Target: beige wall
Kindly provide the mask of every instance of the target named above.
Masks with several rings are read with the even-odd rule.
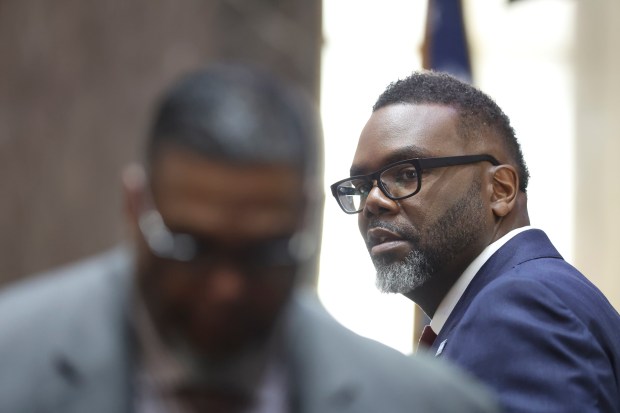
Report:
[[[576,59],[576,144],[575,157],[576,195],[575,264],[595,283],[600,287],[616,308],[620,310],[620,24],[620,3],[616,0],[589,0],[577,2]]]
[[[124,238],[124,231],[119,177],[122,166],[138,157],[154,98],[178,75],[220,57],[259,62],[302,86],[318,99],[321,14],[321,0],[283,0],[264,2],[229,0],[108,0],[0,0],[0,285],[31,273],[74,260],[112,246]]]

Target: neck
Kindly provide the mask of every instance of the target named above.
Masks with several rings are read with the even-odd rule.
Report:
[[[454,270],[448,272],[436,273],[431,277],[422,285],[415,289],[403,295],[417,304],[425,313],[429,318],[433,317],[440,303],[461,274],[462,271]]]
[[[515,205],[511,212],[505,216],[496,218],[495,230],[492,242],[498,240],[511,231],[515,229],[530,225],[529,215],[527,208],[527,197],[525,193],[519,192],[517,195]]]

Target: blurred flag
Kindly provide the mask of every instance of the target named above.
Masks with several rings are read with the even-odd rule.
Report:
[[[424,69],[430,69],[449,73],[464,81],[472,82],[471,66],[462,4],[461,0],[428,0],[427,16],[425,37],[422,49],[422,61]]]

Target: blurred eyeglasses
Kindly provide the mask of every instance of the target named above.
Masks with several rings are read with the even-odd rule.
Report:
[[[217,242],[200,239],[190,234],[173,232],[166,226],[160,213],[154,208],[142,214],[139,220],[139,227],[146,244],[153,255],[159,258],[186,263],[196,263],[202,266],[214,265],[224,259],[236,266],[241,268],[249,275],[257,274],[262,275],[267,271],[282,269],[288,269],[296,266],[300,260],[297,235],[259,241],[240,248],[231,248],[220,246]]]
[[[368,195],[376,184],[385,196],[392,200],[401,200],[417,194],[421,188],[423,171],[428,169],[476,163],[485,161],[499,166],[499,162],[492,156],[485,154],[473,155],[427,158],[417,158],[405,160],[390,164],[370,174],[353,176],[337,182],[331,185],[332,194],[344,212],[350,214],[359,213],[364,209]]]

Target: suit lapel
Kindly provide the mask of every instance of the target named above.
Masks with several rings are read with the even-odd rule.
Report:
[[[444,325],[432,347],[432,351],[438,356],[444,353],[447,347],[450,334],[460,320],[471,303],[483,288],[507,271],[524,262],[541,258],[562,258],[543,231],[536,229],[532,229],[520,233],[511,239],[486,261],[470,283]]]

